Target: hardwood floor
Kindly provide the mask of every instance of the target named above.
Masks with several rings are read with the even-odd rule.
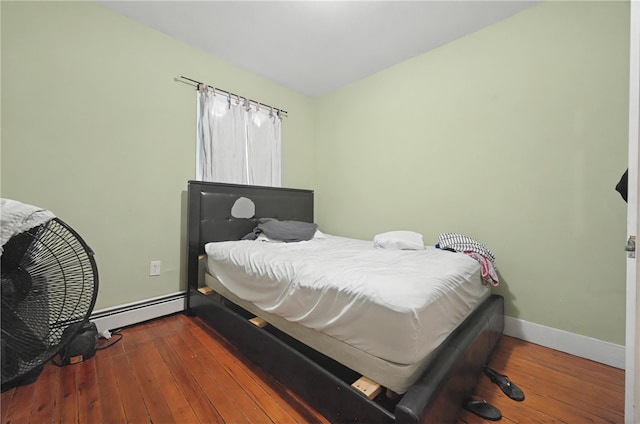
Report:
[[[530,423],[624,423],[624,371],[622,370],[509,337],[503,336],[489,364],[491,368],[505,375],[525,393],[525,400],[521,402],[512,401],[487,377],[483,375],[475,391],[475,397],[483,399],[501,410],[503,417],[501,422]],[[465,423],[489,422],[465,410],[459,421]]]
[[[325,423],[329,422],[296,396],[256,367],[242,359],[242,355],[199,319],[178,314],[124,329],[122,341],[107,349],[98,351],[95,357],[84,363],[60,368],[48,363],[35,383],[3,392],[0,399],[2,423],[267,423]],[[603,422],[622,423],[624,406],[624,372],[620,370],[504,336],[489,366],[506,375],[526,393],[524,402],[516,402],[508,398],[486,377],[482,377],[475,394],[499,408],[503,415],[502,422],[555,422],[562,423]],[[463,412],[458,423],[472,423],[489,422],[468,412]]]
[[[107,349],[98,351],[95,357],[83,363],[64,367],[47,364],[35,384],[19,387],[3,392],[1,398],[2,423],[270,423],[328,423],[325,419],[259,369],[242,362],[232,347],[200,321],[179,314],[127,328],[123,332],[122,341]]]

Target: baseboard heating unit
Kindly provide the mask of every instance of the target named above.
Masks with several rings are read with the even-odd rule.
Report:
[[[186,293],[182,291],[141,301],[95,311],[91,315],[90,320],[96,324],[99,333],[101,334],[106,330],[114,330],[178,312],[184,311],[186,307]]]

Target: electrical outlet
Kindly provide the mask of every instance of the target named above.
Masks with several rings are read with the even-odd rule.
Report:
[[[149,275],[152,276],[156,276],[160,275],[161,269],[161,261],[151,261],[150,264]]]

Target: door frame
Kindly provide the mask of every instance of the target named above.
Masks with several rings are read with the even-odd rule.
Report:
[[[640,137],[640,0],[631,0],[630,5],[630,68],[629,91],[629,138],[628,142],[629,154],[628,162],[629,168],[628,179],[627,236],[638,236],[640,222],[638,202],[639,201],[638,188],[640,184],[638,170],[640,159],[638,148]],[[638,388],[640,384],[640,349],[638,345],[640,338],[640,317],[638,313],[638,294],[640,290],[640,283],[637,278],[640,274],[640,263],[637,252],[634,258],[627,258],[626,311],[626,326],[625,335],[626,339],[625,376],[625,423],[635,424],[640,416],[636,408],[640,403],[640,394]]]

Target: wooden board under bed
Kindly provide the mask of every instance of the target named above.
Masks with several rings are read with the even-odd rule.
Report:
[[[213,241],[238,240],[253,229],[258,218],[262,217],[313,222],[313,191],[306,190],[188,181],[188,312],[203,318],[253,361],[308,402],[332,422],[454,422],[460,413],[464,400],[470,396],[481,374],[503,331],[503,297],[493,295],[484,302],[445,340],[436,353],[433,360],[416,383],[404,394],[394,399],[387,397],[384,391],[370,399],[352,386],[360,375],[287,335],[270,325],[258,326],[249,321],[254,315],[214,293],[200,290],[198,256],[204,253],[204,244]],[[255,206],[255,216],[251,218],[234,218],[230,212],[233,205],[241,197],[249,198]]]

